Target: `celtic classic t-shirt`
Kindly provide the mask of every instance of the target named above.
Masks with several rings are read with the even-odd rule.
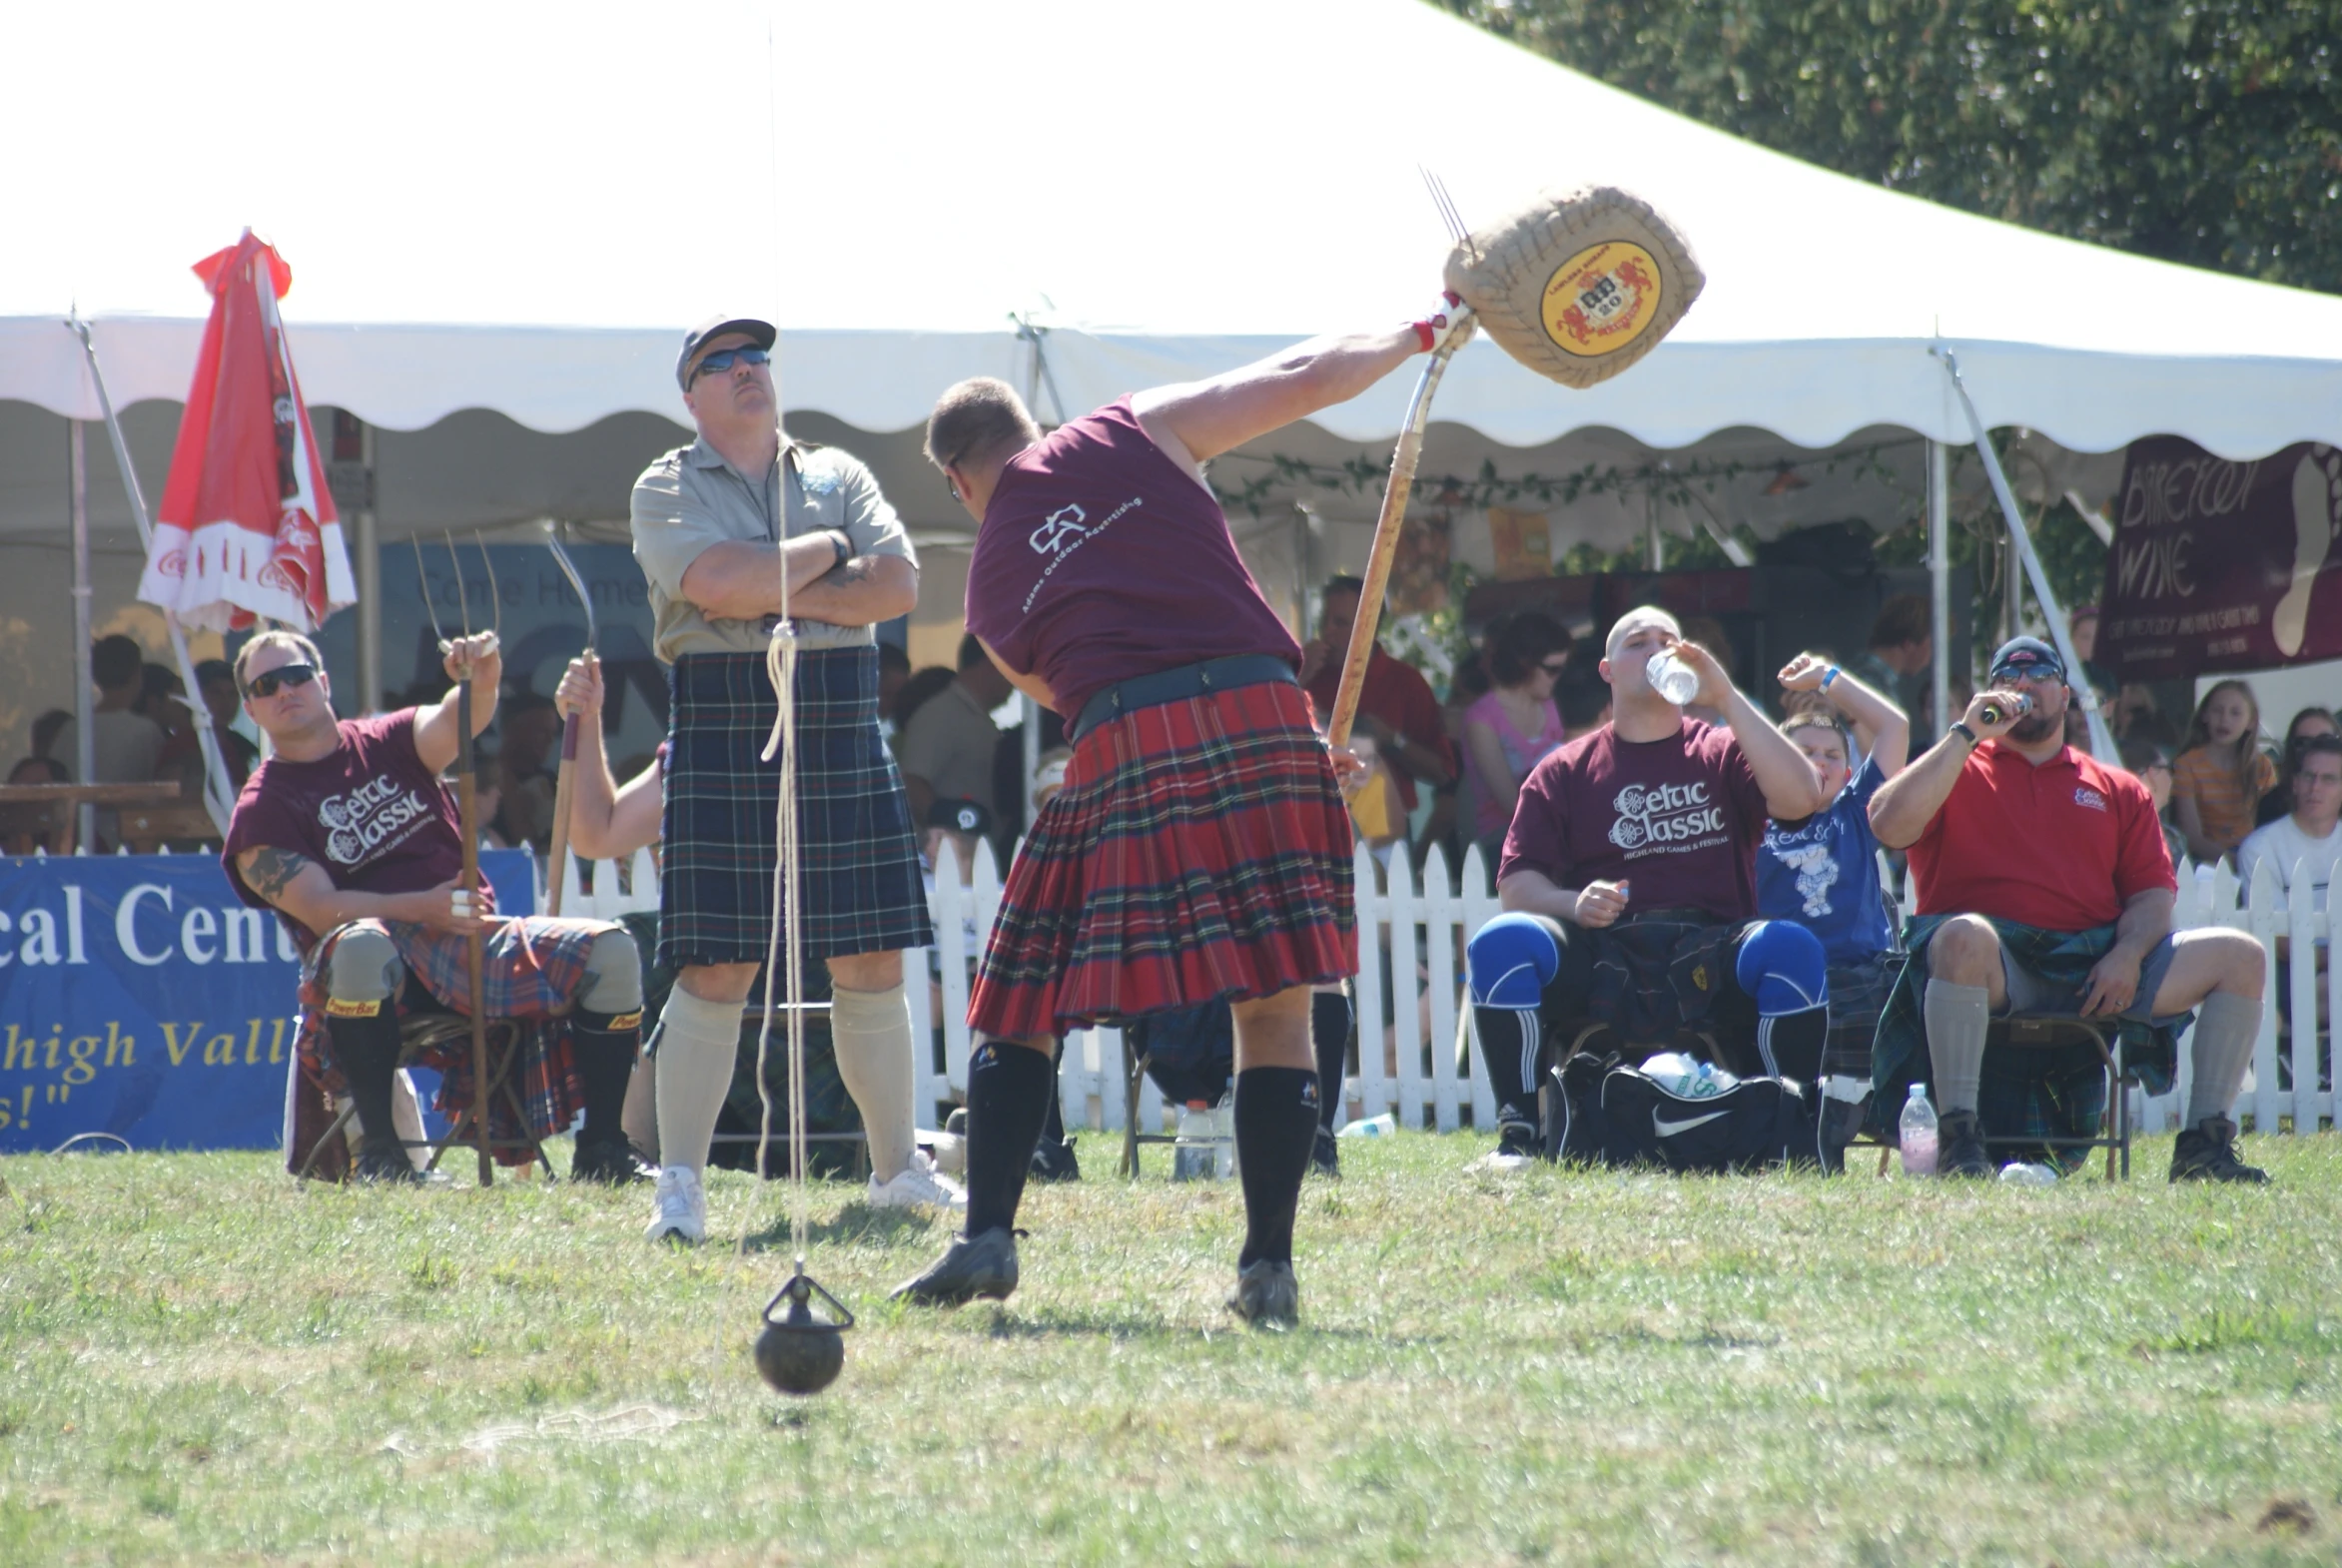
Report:
[[[304,763],[273,756],[253,772],[239,798],[222,858],[231,884],[246,905],[273,908],[245,883],[236,862],[240,854],[263,846],[295,852],[323,866],[338,889],[383,894],[421,891],[455,879],[462,866],[459,818],[447,790],[416,754],[413,737],[415,709],[340,722],[341,745],[326,757]],[[305,952],[320,936],[279,913]]]
[[[1700,909],[1722,922],[1745,920],[1756,914],[1754,855],[1767,823],[1767,802],[1732,732],[1686,717],[1677,734],[1655,742],[1623,742],[1609,724],[1543,757],[1524,782],[1500,863],[1499,880],[1521,869],[1538,871],[1561,887],[1580,888],[1596,880],[1630,882],[1628,914],[1663,909]]]

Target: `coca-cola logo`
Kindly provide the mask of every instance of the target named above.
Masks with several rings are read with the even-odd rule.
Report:
[[[1709,786],[1704,781],[1685,784],[1644,785],[1630,783],[1613,799],[1617,817],[1608,835],[1610,842],[1630,852],[1681,844],[1725,833],[1723,810],[1710,802]]]

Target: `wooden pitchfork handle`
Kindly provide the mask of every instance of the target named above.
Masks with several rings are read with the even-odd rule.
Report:
[[[1431,400],[1450,358],[1463,341],[1460,334],[1433,352],[1416,385],[1393,457],[1327,733],[1329,744],[1342,747],[1349,741],[1365,674],[1375,642],[1377,625],[1419,458]]]
[[[547,916],[560,917],[562,909],[574,787],[575,762],[578,745],[579,714],[565,716],[552,819],[547,876]]]
[[[490,1092],[484,1011],[483,938],[476,928],[465,937],[473,1075],[473,1121],[479,1185],[493,1185],[489,1126]],[[479,908],[479,884],[477,800],[472,750],[472,707],[471,672],[467,663],[461,671],[457,697],[458,747],[455,764],[461,843],[461,885],[476,920]]]

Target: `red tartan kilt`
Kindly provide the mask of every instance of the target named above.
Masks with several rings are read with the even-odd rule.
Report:
[[[994,1036],[1023,1039],[1224,999],[1241,1002],[1355,972],[1352,825],[1302,691],[1274,681],[1139,709],[1098,726],[1076,744],[1064,789],[1047,804],[1015,859],[970,1002],[970,1026]]]

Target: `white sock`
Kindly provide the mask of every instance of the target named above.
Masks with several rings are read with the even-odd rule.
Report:
[[[649,1061],[638,1056],[635,1069],[631,1076],[621,1115],[621,1129],[639,1157],[650,1165],[658,1165],[659,1142],[656,1115],[656,1069]]]
[[[830,1016],[831,1035],[840,1076],[862,1115],[874,1178],[885,1183],[909,1166],[915,1148],[914,1045],[905,985],[878,992],[855,991],[833,986]]]
[[[2259,1031],[2263,1002],[2215,990],[2199,1006],[2191,1047],[2192,1075],[2186,1126],[2194,1129],[2206,1118],[2227,1117],[2235,1101]]]
[[[1923,1008],[1938,1111],[1975,1111],[1978,1103],[1980,1072],[1989,1018],[1988,988],[1930,979],[1926,986]]]
[[[678,985],[671,993],[664,1010],[654,1062],[657,1133],[662,1165],[703,1171],[720,1110],[729,1091],[736,1065],[742,1013],[741,1003],[704,1000],[691,995]]]

